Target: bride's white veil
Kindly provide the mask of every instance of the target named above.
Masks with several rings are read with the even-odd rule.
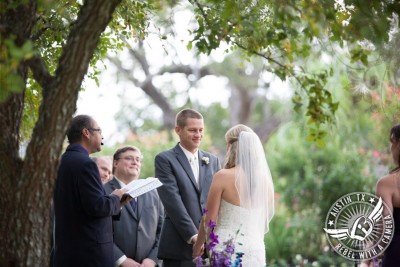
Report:
[[[253,225],[256,229],[252,229],[253,233],[267,233],[269,229],[269,223],[274,214],[274,188],[270,170],[268,166],[262,144],[258,136],[249,128],[245,126],[251,131],[241,131],[237,140],[236,158],[235,162],[236,168],[236,175],[235,180],[240,199],[240,206],[250,212],[249,218],[244,218],[252,221],[251,225]]]

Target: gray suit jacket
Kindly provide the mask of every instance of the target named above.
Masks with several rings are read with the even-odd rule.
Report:
[[[129,258],[131,258],[140,263],[146,258],[149,258],[159,264],[157,256],[159,239],[164,216],[164,210],[156,189],[142,195],[137,198],[137,212],[135,213],[132,209],[131,205],[127,204],[122,208],[119,220],[113,220],[114,242],[114,261],[115,261],[125,254]],[[115,178],[104,185],[106,192],[110,193],[116,189],[121,188],[118,182]]]
[[[160,153],[155,157],[155,175],[164,185],[158,188],[158,192],[165,209],[166,215],[161,234],[158,256],[161,259],[188,260],[192,260],[192,246],[186,242],[194,235],[197,234],[199,225],[205,208],[208,194],[214,173],[220,169],[220,164],[217,157],[209,153],[199,150],[199,188],[197,185],[191,168],[187,158],[178,143],[174,148]],[[201,159],[204,157],[209,157],[209,163],[207,164]]]

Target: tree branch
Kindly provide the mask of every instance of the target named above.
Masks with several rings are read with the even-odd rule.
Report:
[[[214,75],[219,76],[215,74],[217,73],[212,73],[209,68],[208,66],[203,66],[197,71],[194,70],[191,66],[187,65],[169,65],[171,66],[166,66],[162,68],[158,71],[157,75],[162,75],[166,73],[182,73],[188,76],[189,75],[194,74],[198,74],[198,78],[200,78],[204,77],[208,75]]]
[[[107,57],[117,68],[120,72],[124,73],[126,78],[139,88],[141,88],[144,93],[149,96],[152,101],[163,111],[163,123],[165,128],[169,129],[173,129],[175,125],[175,118],[174,111],[171,107],[168,101],[165,97],[161,92],[161,90],[157,89],[152,82],[153,76],[147,74],[145,80],[141,82],[132,76],[132,71],[127,69],[123,67],[120,61],[114,58]],[[147,63],[141,66],[143,66],[147,64]]]
[[[43,89],[47,88],[47,85],[52,82],[54,78],[49,72],[42,58],[38,56],[36,56],[26,61],[29,67],[32,72],[34,78],[39,84]]]
[[[127,44],[129,53],[138,61],[141,66],[142,69],[146,75],[146,77],[150,76],[150,68],[146,58],[144,54],[143,53],[142,43],[143,42],[139,41],[139,45],[140,47],[139,51],[136,50],[130,45],[126,42]]]
[[[287,70],[290,71],[290,69],[281,63],[270,57],[259,52],[252,50],[251,50],[240,44],[236,42],[233,42],[233,44],[234,44],[243,50],[244,50],[258,56],[263,58],[274,63],[282,68]]]
[[[196,0],[194,1],[197,7],[198,7],[202,14],[205,20],[208,22],[207,20],[207,16],[204,11],[203,6],[201,6],[199,2]]]

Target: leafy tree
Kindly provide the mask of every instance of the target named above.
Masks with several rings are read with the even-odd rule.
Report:
[[[195,45],[200,52],[209,53],[222,43],[226,43],[240,49],[249,56],[256,55],[265,59],[265,65],[266,69],[276,74],[283,80],[288,77],[293,77],[300,85],[306,96],[297,93],[293,99],[297,108],[307,103],[306,114],[310,124],[314,127],[314,131],[310,131],[309,137],[315,140],[322,139],[327,133],[319,126],[332,122],[339,103],[333,99],[330,91],[325,88],[328,77],[333,73],[330,68],[314,71],[305,68],[299,59],[307,58],[314,53],[318,43],[329,39],[333,44],[337,43],[342,47],[349,47],[350,56],[353,61],[358,61],[368,66],[368,56],[371,51],[371,47],[360,42],[372,44],[378,51],[384,53],[386,44],[390,41],[390,33],[398,39],[400,5],[399,1],[383,1],[377,0],[365,2],[361,0],[327,1],[297,0],[271,1],[266,0],[249,2],[230,0],[226,1],[200,0],[192,0],[195,9],[198,26],[194,33],[193,41],[190,46]]]
[[[39,2],[32,0],[8,1],[1,3],[0,31],[1,39],[1,90],[2,102],[0,106],[1,139],[0,144],[0,169],[2,176],[0,191],[3,196],[0,201],[1,209],[0,216],[7,219],[1,223],[0,232],[3,241],[0,246],[0,266],[45,266],[49,264],[51,222],[50,205],[58,161],[67,129],[71,118],[76,109],[76,104],[82,80],[88,69],[90,61],[98,59],[107,47],[106,39],[101,39],[101,34],[112,19],[112,15],[121,1],[117,0],[87,0],[82,4],[78,1],[59,1]],[[25,159],[20,159],[19,152],[21,137],[21,128],[23,116],[27,117],[29,122],[34,124],[31,138],[26,150]],[[130,3],[124,9],[117,12],[121,17],[132,16],[145,24],[145,10],[149,10],[148,4]],[[37,104],[25,105],[26,101],[40,104],[39,111],[29,114],[29,107],[35,108]],[[122,24],[121,20],[115,20],[111,27],[117,27]],[[140,33],[142,24],[137,23],[134,28]]]

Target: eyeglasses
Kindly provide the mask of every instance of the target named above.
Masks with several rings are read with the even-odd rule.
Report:
[[[98,131],[100,135],[102,132],[101,128],[95,129],[97,128],[88,128],[89,131]]]
[[[122,159],[129,161],[133,161],[140,162],[142,161],[140,157],[126,156],[128,157],[117,158],[119,159],[117,160]]]

